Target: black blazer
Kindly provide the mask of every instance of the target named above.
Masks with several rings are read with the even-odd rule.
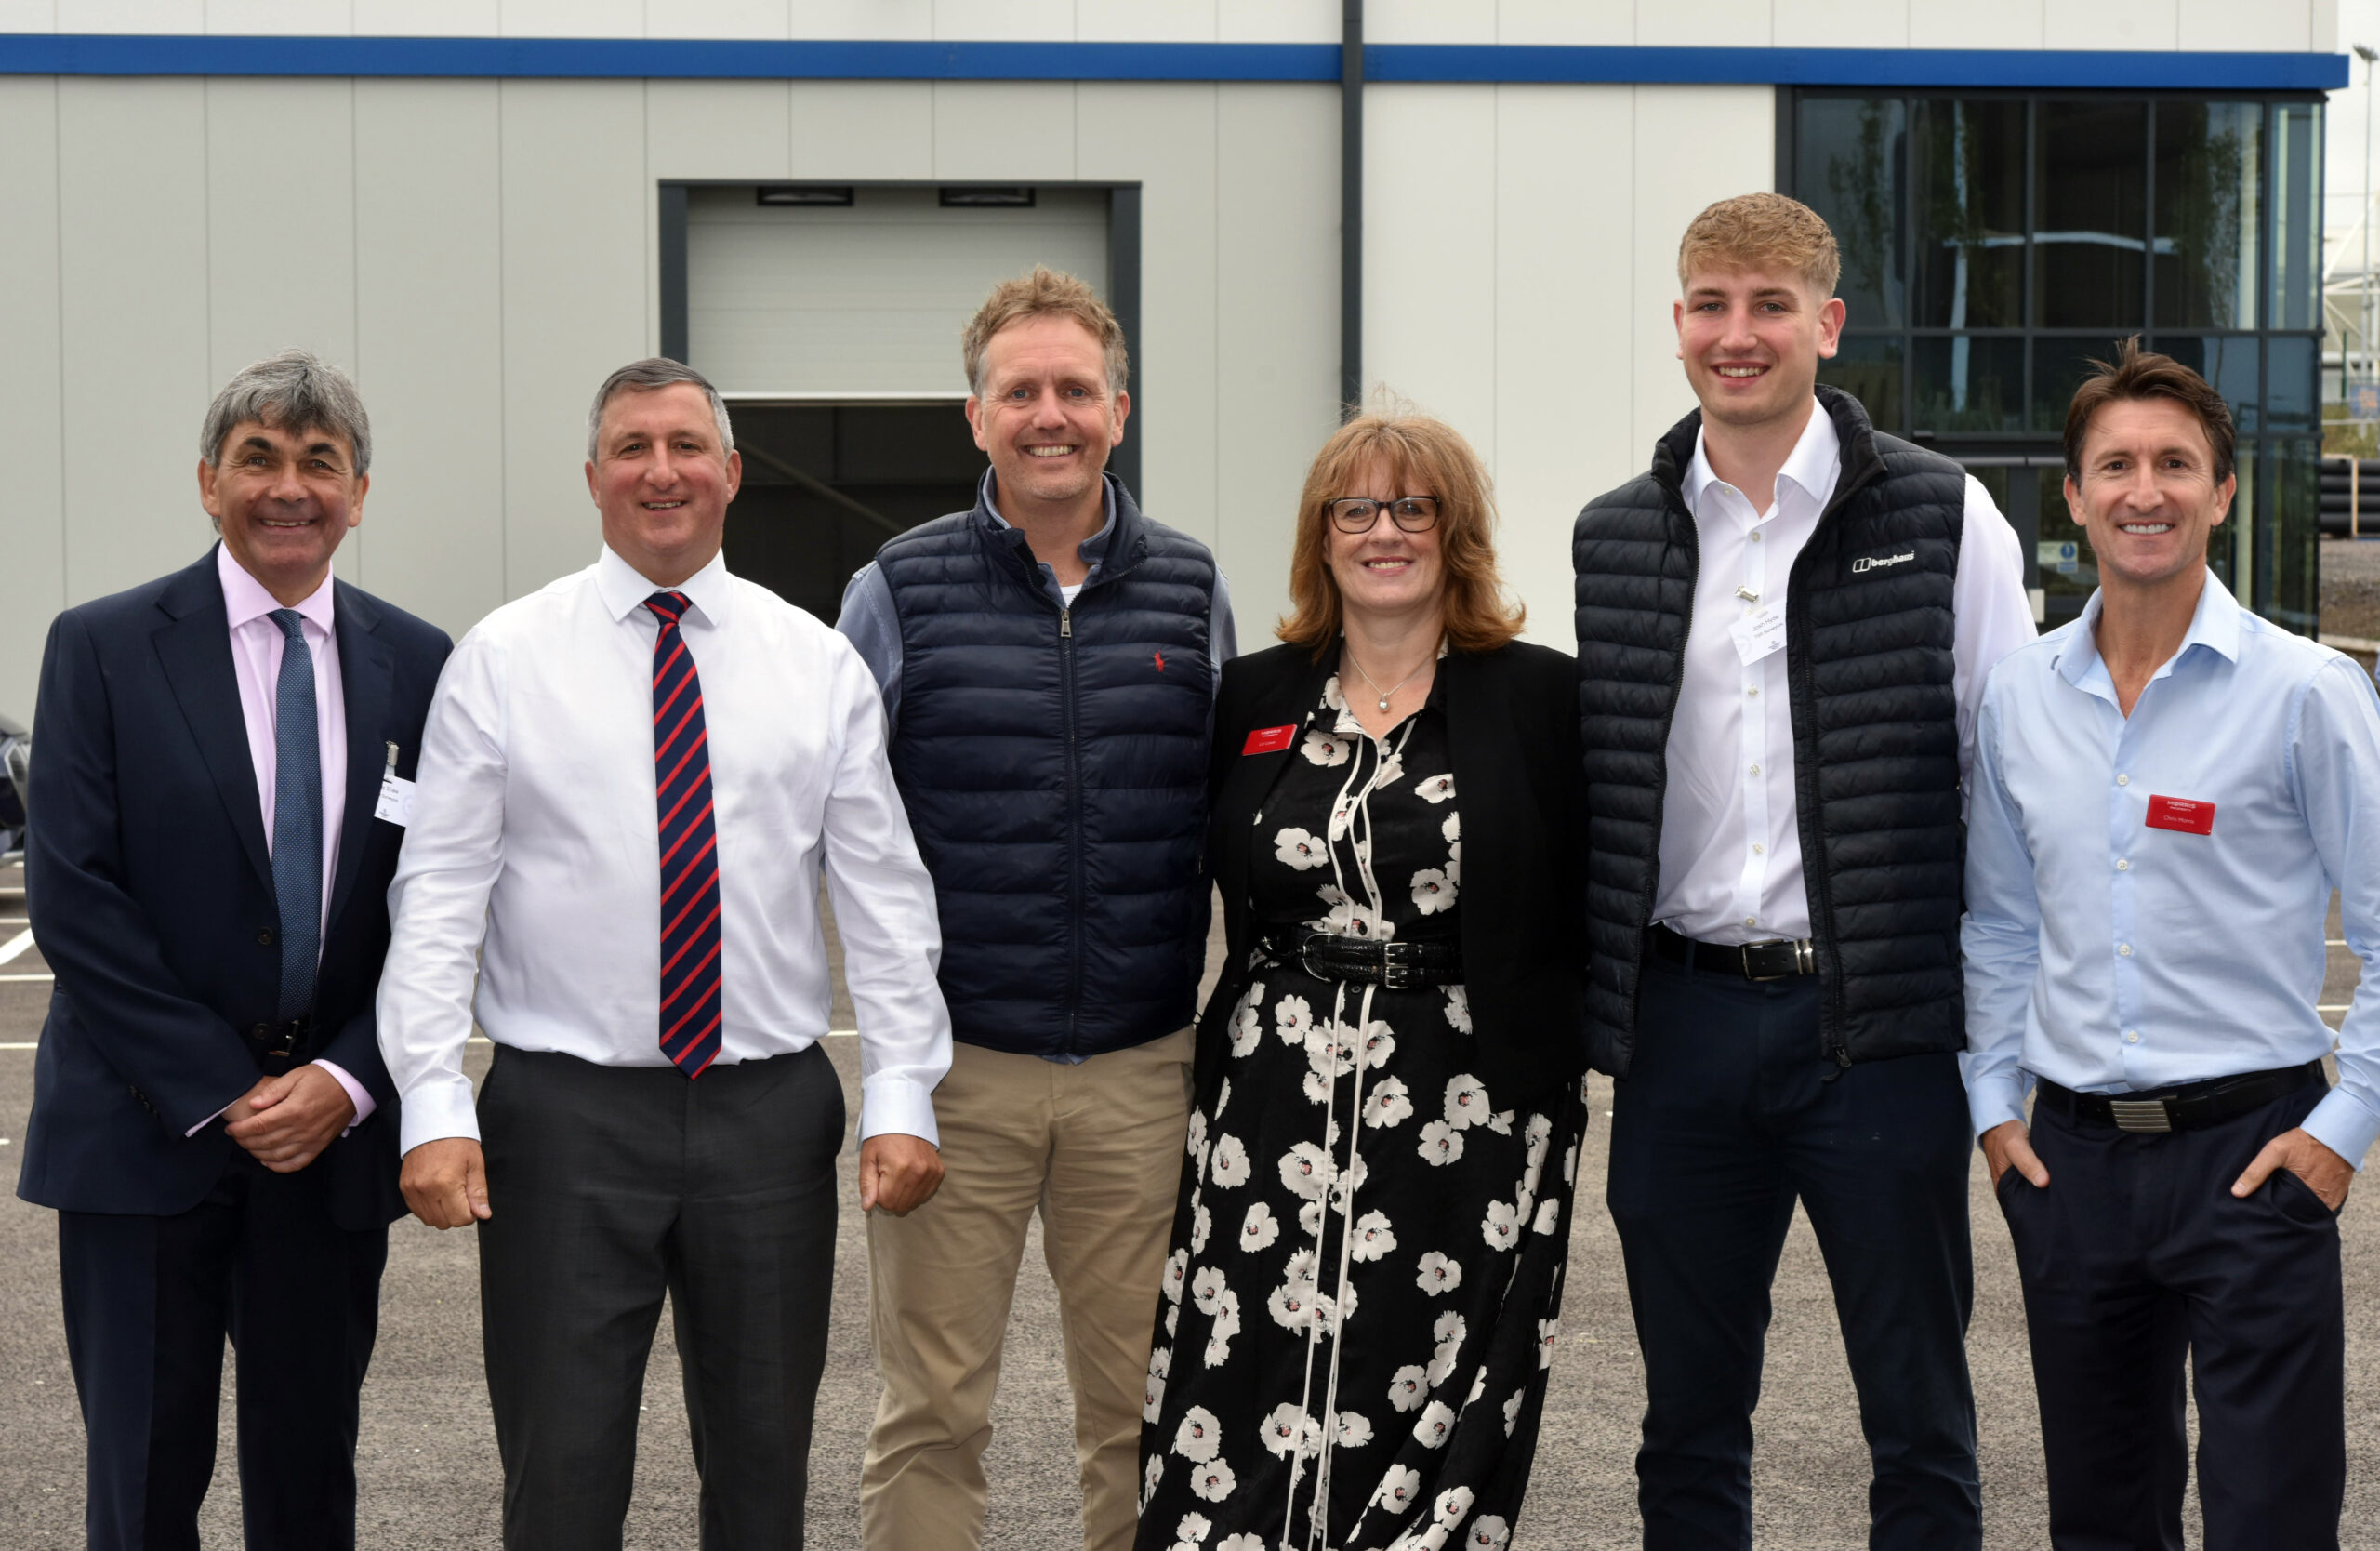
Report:
[[[1580,1077],[1585,1069],[1584,1000],[1585,795],[1575,660],[1560,651],[1517,642],[1483,654],[1449,653],[1438,667],[1462,832],[1461,947],[1481,1077],[1502,1104],[1515,1104]],[[1314,662],[1310,649],[1285,644],[1226,663],[1219,688],[1210,768],[1209,865],[1223,896],[1228,948],[1223,973],[1198,1023],[1198,1065],[1202,1092],[1228,1039],[1227,1021],[1246,986],[1252,935],[1248,883],[1254,815],[1294,752],[1243,753],[1251,731],[1311,720],[1331,666]]]
[[[280,974],[279,915],[213,550],[197,563],[165,578],[61,613],[50,630],[40,682],[26,855],[28,898],[37,941],[57,977],[40,1044],[18,1194],[40,1205],[83,1212],[173,1215],[201,1201],[238,1152],[218,1123],[184,1134],[256,1083],[260,1068],[240,1031],[276,1017]],[[374,1000],[390,931],[385,899],[403,830],[374,816],[389,741],[399,744],[399,775],[413,775],[426,710],[451,643],[435,628],[339,581],[334,604],[349,751],[345,813],[323,941],[312,1042],[302,1055],[333,1060],[374,1095],[377,1111],[310,1165],[324,1174],[332,1216],[350,1230],[382,1225],[400,1215],[396,1094],[377,1049]]]

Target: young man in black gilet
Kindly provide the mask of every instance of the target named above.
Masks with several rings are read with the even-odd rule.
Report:
[[[1772,1279],[1796,1200],[1806,1209],[1828,1263],[1873,1462],[1871,1547],[1955,1551],[1980,1542],[1973,1402],[1962,1343],[1972,1300],[1959,936],[1964,784],[1977,707],[1990,666],[2034,633],[2015,533],[1960,464],[1875,431],[1856,399],[1815,382],[1844,324],[1836,244],[1822,219],[1791,198],[1761,192],[1714,204],[1691,223],[1679,249],[1678,353],[1700,406],[1659,440],[1648,472],[1588,504],[1573,532],[1582,722],[1591,794],[1589,1039],[1594,1065],[1618,1080],[1608,1180],[1650,1391],[1637,1467],[1647,1551],[1752,1545],[1750,1461]]]

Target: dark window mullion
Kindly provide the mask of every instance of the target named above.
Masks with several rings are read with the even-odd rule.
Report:
[[[2156,247],[2160,219],[2156,169],[2158,136],[2158,101],[2151,98],[2146,111],[2146,141],[2144,147],[2144,193],[2143,306],[2136,332],[2146,337],[2154,326],[2156,316]]]
[[[2037,296],[2038,252],[2035,238],[2038,214],[2041,170],[2039,139],[2041,102],[2037,97],[2027,99],[2024,161],[2024,228],[2026,240],[2022,254],[2022,310],[2019,317],[2029,332],[2039,326],[2039,301]],[[2029,424],[2034,397],[2034,351],[2030,338],[2023,351],[2022,399],[2024,421]]]

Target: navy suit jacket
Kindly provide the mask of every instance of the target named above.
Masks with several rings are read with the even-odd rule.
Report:
[[[280,974],[279,916],[214,550],[186,570],[61,613],[49,633],[40,681],[26,854],[27,896],[35,939],[57,978],[40,1045],[18,1194],[35,1204],[86,1213],[174,1214],[198,1205],[239,1154],[219,1122],[184,1134],[244,1094],[261,1073],[241,1031],[275,1018]],[[311,1042],[301,1056],[334,1061],[373,1094],[378,1108],[316,1159],[335,1221],[351,1230],[384,1225],[400,1215],[397,1097],[377,1049],[373,1001],[390,934],[386,896],[403,830],[374,816],[389,741],[399,745],[399,774],[412,776],[425,717],[450,643],[443,631],[339,581],[334,609],[349,743],[346,807],[323,941]]]

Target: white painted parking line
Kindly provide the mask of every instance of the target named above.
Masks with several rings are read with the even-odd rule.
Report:
[[[0,984],[10,983],[48,983],[54,981],[54,974],[43,972],[41,973],[25,973],[10,974],[0,974]]]
[[[0,942],[0,964],[4,964],[13,960],[33,946],[34,938],[30,926],[4,942]]]

